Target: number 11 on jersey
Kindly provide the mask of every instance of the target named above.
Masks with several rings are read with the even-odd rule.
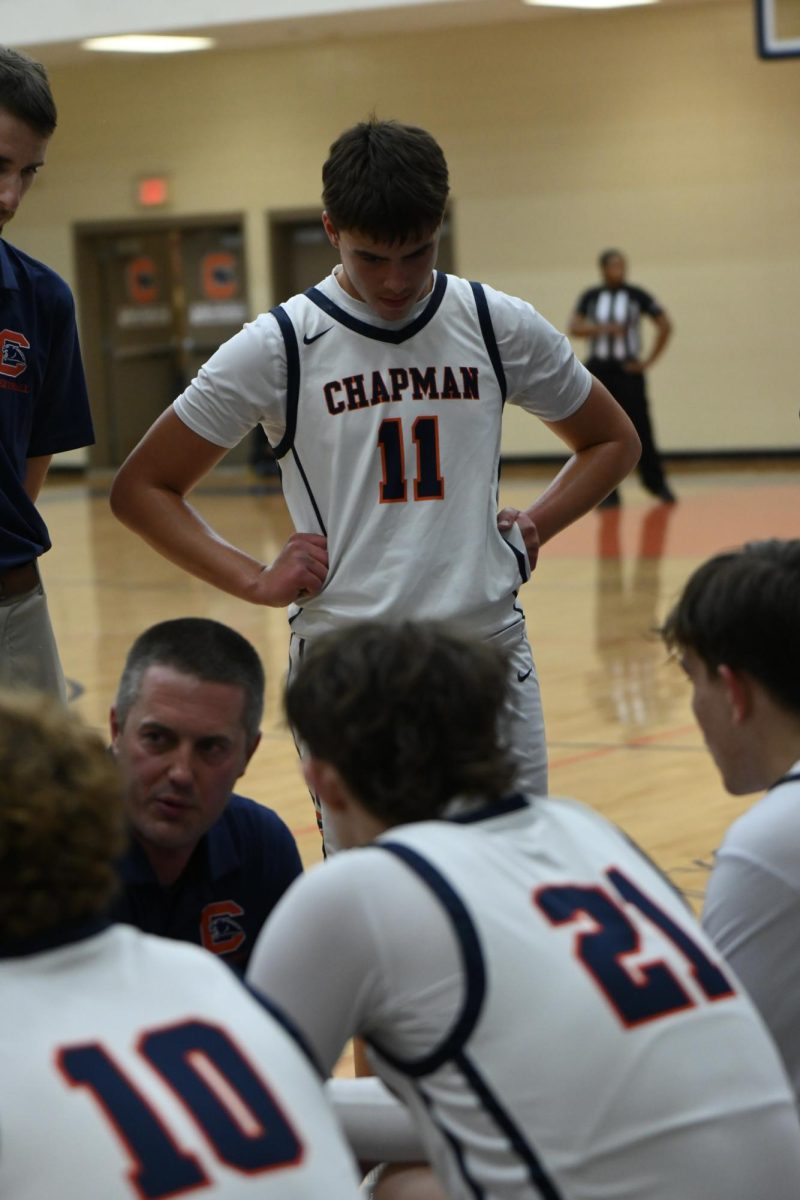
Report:
[[[444,496],[444,481],[441,474],[439,458],[438,416],[420,416],[414,420],[411,431],[416,450],[416,475],[413,482],[413,500],[441,500]],[[379,428],[377,442],[381,454],[382,478],[380,485],[380,503],[402,503],[407,501],[407,483],[405,471],[402,418],[385,418]]]

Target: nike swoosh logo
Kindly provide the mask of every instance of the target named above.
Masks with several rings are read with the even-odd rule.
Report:
[[[517,678],[519,682],[525,681],[532,673],[533,668],[529,668],[526,672],[517,671]]]
[[[310,337],[305,333],[303,339],[304,344],[309,345],[316,341],[330,331],[333,327],[332,326],[325,329],[319,333]]]

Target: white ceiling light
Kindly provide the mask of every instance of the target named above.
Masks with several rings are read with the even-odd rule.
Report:
[[[533,6],[544,6],[590,10],[607,9],[645,5],[659,2],[659,0],[522,0],[526,4]]]
[[[114,36],[91,38],[82,42],[82,48],[93,51],[150,54],[168,54],[208,49],[214,45],[213,39],[207,37],[152,35],[131,35]]]

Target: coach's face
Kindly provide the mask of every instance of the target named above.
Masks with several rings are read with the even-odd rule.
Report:
[[[200,838],[220,818],[236,782],[243,773],[259,741],[258,737],[249,745],[244,723],[245,693],[238,685],[206,682],[164,665],[152,665],[143,673],[139,693],[121,727],[114,708],[111,712],[112,749],[122,769],[126,810],[135,836],[142,844],[161,883],[173,882],[184,868]]]
[[[38,133],[29,125],[3,108],[0,108],[0,229],[12,218],[40,168],[44,164],[48,138]]]

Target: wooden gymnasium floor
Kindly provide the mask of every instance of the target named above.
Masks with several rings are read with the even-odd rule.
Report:
[[[695,903],[702,897],[708,860],[728,824],[748,803],[726,796],[691,718],[688,684],[651,633],[692,568],[710,554],[748,539],[800,535],[800,493],[797,463],[731,468],[684,466],[669,473],[681,501],[674,507],[653,504],[634,478],[625,482],[621,510],[590,513],[543,550],[538,570],[521,593],[542,685],[551,757],[551,791],[586,801],[616,821],[645,848]],[[182,615],[204,615],[230,623],[254,642],[267,664],[268,698],[262,743],[240,790],[278,810],[294,831],[307,865],[321,857],[312,811],[278,707],[288,638],[284,612],[251,607],[188,577],[156,555],[112,518],[106,502],[107,480],[74,481],[56,477],[47,484],[40,503],[55,543],[43,566],[54,623],[75,706],[92,724],[105,731],[108,708],[128,645],[149,623]],[[290,533],[280,492],[243,472],[218,471],[193,500],[219,531],[269,562]],[[549,469],[514,466],[504,470],[501,501],[523,508],[552,473]]]

